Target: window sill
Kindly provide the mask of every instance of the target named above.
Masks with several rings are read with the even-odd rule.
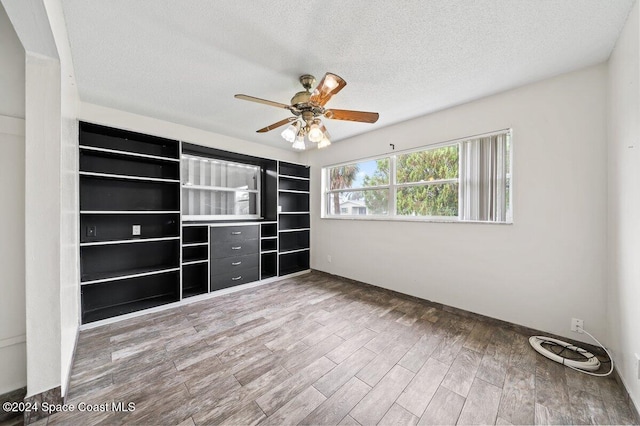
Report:
[[[408,217],[393,217],[371,216],[367,217],[353,216],[322,216],[321,219],[336,220],[361,221],[377,221],[400,222],[417,222],[440,223],[474,224],[487,225],[513,225],[513,221],[507,222],[477,221],[465,221],[454,218],[450,219],[446,218],[428,218],[422,217],[418,218]]]

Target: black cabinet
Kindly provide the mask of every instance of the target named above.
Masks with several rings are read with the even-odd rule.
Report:
[[[210,287],[212,291],[260,280],[260,229],[258,223],[238,226],[212,226],[210,232]]]
[[[310,238],[310,196],[309,192],[310,182],[310,170],[308,166],[279,162],[279,173],[278,206],[279,210],[278,223],[278,275],[281,276],[310,269],[309,268]]]
[[[180,300],[180,225],[179,142],[171,140],[80,122],[79,149],[80,256],[82,323],[88,323]]]

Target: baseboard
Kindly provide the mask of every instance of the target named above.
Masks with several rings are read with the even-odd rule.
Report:
[[[0,395],[0,403],[22,403],[26,394],[26,387],[25,387]],[[0,424],[9,420],[22,416],[22,412],[5,411],[3,408],[0,412]]]
[[[613,376],[620,387],[624,392],[625,399],[631,411],[634,416],[635,422],[634,424],[640,425],[640,412],[634,401],[628,391],[623,378],[619,375],[618,371],[614,369]]]

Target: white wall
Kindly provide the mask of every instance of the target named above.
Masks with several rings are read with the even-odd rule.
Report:
[[[78,156],[78,128],[77,113],[79,101],[73,66],[64,17],[60,0],[45,0],[45,4],[60,60],[61,93],[60,178],[60,203],[61,207],[60,224],[60,294],[61,366],[62,396],[66,394],[80,320],[79,254],[79,230]]]
[[[606,147],[605,102],[606,64],[553,78],[335,143],[326,149],[306,153],[312,166],[312,264],[313,268],[541,330],[574,338],[581,337],[569,331],[570,318],[584,318],[586,329],[606,341],[605,297],[606,293],[606,187]],[[506,128],[513,128],[513,191],[514,225],[339,220],[320,218],[320,170],[322,166],[390,152],[390,142],[401,150]]]
[[[299,157],[298,153],[238,139],[178,124],[93,104],[80,102],[79,120],[113,127],[182,141],[239,153],[261,157],[286,161],[298,161]]]
[[[26,386],[26,366],[25,283],[24,193],[25,155],[24,120],[25,52],[2,5],[0,5],[0,74],[0,153],[0,198],[2,206],[0,210],[0,223],[5,224],[0,249],[0,286],[2,293],[0,301],[0,394]]]
[[[640,381],[637,376],[635,354],[640,354],[640,269],[640,221],[640,49],[640,12],[638,3],[636,3],[618,40],[609,62],[608,92],[609,96],[608,149],[609,208],[608,241],[609,289],[608,308],[609,334],[617,369],[638,409],[640,406]]]

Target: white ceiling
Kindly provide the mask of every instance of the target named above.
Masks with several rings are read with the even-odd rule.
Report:
[[[258,135],[255,130],[287,117],[288,111],[234,99],[237,92],[288,104],[294,93],[302,89],[297,80],[300,74],[311,73],[319,80],[327,70],[342,76],[349,84],[328,103],[329,107],[380,112],[380,119],[375,125],[325,120],[334,141],[509,89],[607,60],[634,0],[349,0],[298,1],[288,0],[254,1],[248,0],[62,0],[80,97],[84,101],[140,114],[282,148],[291,148],[276,131]]]

